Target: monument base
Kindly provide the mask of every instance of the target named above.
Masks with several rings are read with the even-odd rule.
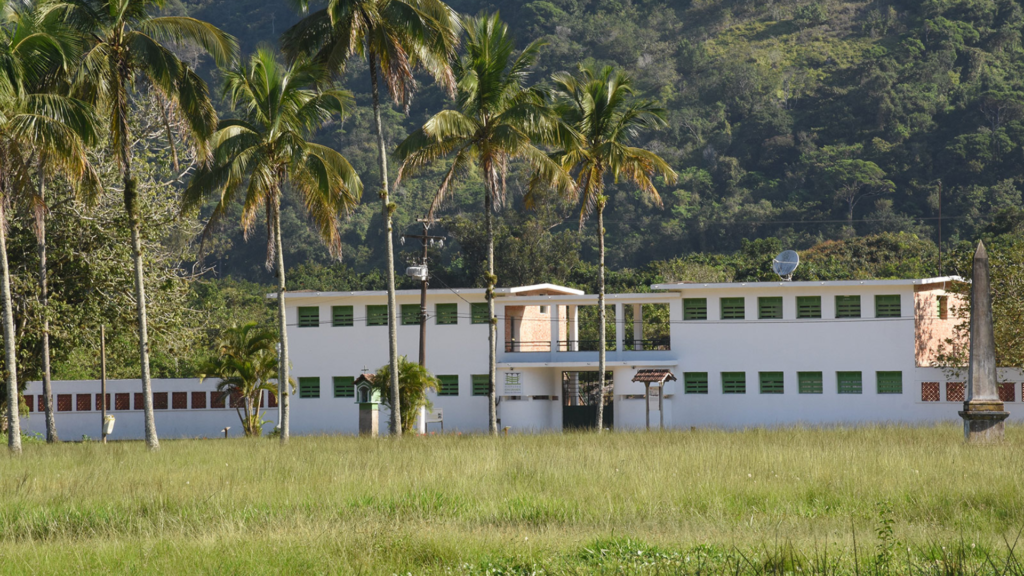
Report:
[[[359,408],[359,434],[362,436],[378,437],[379,421],[379,412],[376,406],[361,404]]]
[[[973,443],[992,443],[1001,442],[1004,437],[1004,421],[1010,414],[1004,410],[1003,402],[987,400],[964,402],[964,410],[959,412],[964,421],[964,427],[965,441]]]

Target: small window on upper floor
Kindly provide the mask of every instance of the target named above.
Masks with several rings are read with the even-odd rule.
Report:
[[[459,379],[457,375],[438,375],[437,378],[439,385],[437,392],[438,396],[459,396]]]
[[[319,307],[298,307],[298,327],[319,327]]]
[[[901,316],[901,304],[899,295],[875,295],[875,315],[879,318],[897,318]]]
[[[936,298],[937,302],[937,317],[941,319],[948,319],[948,296],[939,296]]]
[[[707,298],[683,298],[683,320],[707,320]]]
[[[447,303],[445,304],[437,304],[435,312],[436,324],[441,325],[454,325],[458,324],[458,306],[454,303]]]
[[[400,310],[401,312],[400,317],[401,325],[418,325],[420,322],[421,308],[419,304],[402,304]]]
[[[758,319],[783,319],[782,301],[782,297],[758,297]]]
[[[387,326],[389,321],[388,306],[386,305],[366,305],[366,312],[367,316],[366,318],[367,326]]]
[[[835,296],[836,307],[835,318],[861,318],[861,307],[860,296]]]
[[[799,296],[796,298],[797,310],[797,319],[819,319],[822,317],[821,304],[821,296]]]
[[[708,394],[708,372],[688,372],[684,374],[684,392],[687,394]]]
[[[471,303],[471,324],[488,324],[489,314],[488,304],[486,303]]]
[[[721,310],[721,319],[725,320],[732,319],[741,320],[745,318],[745,304],[743,296],[736,298],[721,298],[720,302]]]
[[[349,327],[353,326],[354,315],[352,306],[332,306],[332,326],[337,327]]]
[[[545,305],[540,305],[539,308],[539,313],[542,314],[547,314],[548,310],[548,307]]]

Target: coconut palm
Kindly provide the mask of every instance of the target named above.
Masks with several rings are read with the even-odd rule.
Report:
[[[289,382],[288,349],[285,309],[286,280],[280,217],[281,197],[286,183],[297,193],[331,253],[338,257],[341,251],[340,219],[358,205],[362,192],[362,182],[350,163],[335,150],[305,139],[336,115],[343,115],[353,102],[349,92],[334,89],[318,90],[325,81],[324,68],[301,58],[287,68],[276,60],[273,50],[262,46],[246,63],[226,73],[224,88],[233,109],[241,109],[241,118],[222,121],[213,139],[214,162],[196,172],[183,195],[183,209],[190,210],[202,205],[209,197],[216,196],[217,204],[203,234],[208,234],[244,189],[242,224],[246,238],[254,227],[262,209],[267,219],[268,237],[267,263],[276,269],[278,288],[278,325],[280,340],[279,382]],[[289,395],[286,389],[281,391],[281,442],[287,442],[289,434]]]
[[[208,141],[216,128],[217,118],[205,83],[192,68],[161,42],[191,45],[201,48],[211,55],[218,64],[225,64],[236,57],[237,45],[235,39],[210,24],[188,17],[167,16],[155,17],[150,12],[162,8],[163,0],[55,0],[49,10],[87,42],[75,74],[78,93],[96,103],[100,115],[109,118],[109,138],[120,173],[124,200],[131,236],[137,315],[137,324],[147,447],[153,451],[159,448],[153,413],[150,374],[147,313],[141,241],[142,216],[136,179],[132,172],[131,93],[140,79],[167,102],[184,126],[201,162],[205,162],[209,154]]]
[[[7,372],[7,416],[9,449],[15,454],[21,451],[15,336],[6,245],[6,220],[11,201],[18,197],[32,198],[35,194],[31,180],[31,159],[39,153],[47,154],[47,168],[59,172],[80,183],[83,190],[96,183],[95,175],[85,156],[85,142],[95,140],[95,121],[89,107],[83,102],[45,90],[53,86],[55,76],[66,67],[67,55],[60,39],[46,30],[39,12],[31,5],[12,7],[0,2],[0,11],[6,15],[0,26],[0,269],[0,296],[2,300],[5,365]],[[47,393],[48,439],[57,440],[52,418],[52,397],[48,380],[43,383]],[[42,210],[37,210],[39,232],[46,233],[41,222]],[[32,204],[40,205],[38,196]]]
[[[434,77],[450,94],[454,94],[455,82],[450,63],[457,50],[460,26],[457,14],[441,0],[330,0],[326,8],[310,14],[286,32],[282,38],[282,50],[292,59],[306,53],[334,74],[342,72],[349,59],[354,56],[366,59],[369,65],[381,187],[382,216],[385,234],[389,320],[389,359],[392,396],[399,399],[398,360],[392,219],[396,206],[390,200],[387,153],[382,130],[378,74],[395,102],[407,107],[415,85],[413,70],[419,66]],[[397,436],[401,436],[401,409],[391,410],[390,432]],[[294,0],[305,13],[309,0]]]
[[[262,432],[262,416],[260,412],[260,399],[264,390],[277,395],[278,389],[275,378],[278,374],[277,335],[275,330],[262,329],[253,321],[240,326],[235,325],[225,330],[218,342],[216,355],[205,361],[200,367],[201,379],[218,378],[217,391],[228,394],[231,399],[240,398],[241,402],[234,405],[239,415],[245,436],[260,436]]]
[[[466,55],[453,64],[458,80],[457,110],[442,110],[398,146],[396,154],[404,160],[395,185],[419,169],[443,158],[452,156],[452,163],[443,177],[430,208],[428,218],[432,219],[436,211],[451,194],[457,181],[475,165],[481,169],[484,179],[484,210],[488,242],[486,283],[489,314],[489,426],[492,434],[497,434],[495,379],[496,375],[496,325],[493,293],[495,285],[493,211],[504,203],[506,194],[505,182],[510,160],[520,158],[530,163],[538,177],[564,191],[573,184],[567,173],[533,144],[536,139],[552,141],[556,126],[542,92],[526,85],[529,69],[536,61],[541,42],[532,42],[518,57],[514,57],[515,48],[506,26],[496,15],[467,18],[464,23],[467,32]]]
[[[596,425],[599,432],[602,428],[605,387],[606,354],[605,263],[603,212],[608,199],[604,194],[605,179],[610,176],[615,183],[624,180],[631,182],[656,205],[661,206],[662,202],[652,179],[659,175],[668,183],[674,183],[677,175],[662,158],[644,148],[629,146],[643,129],[655,129],[664,125],[663,112],[650,101],[636,98],[629,76],[610,67],[598,68],[581,66],[578,77],[564,72],[554,74],[554,107],[567,128],[559,133],[566,136],[561,148],[553,157],[574,176],[576,186],[567,189],[570,201],[581,203],[580,228],[588,216],[596,209],[598,218],[599,264],[598,273],[599,353],[598,374],[600,395],[597,401]]]
[[[432,411],[432,404],[427,396],[427,391],[432,390],[437,391],[438,381],[423,365],[409,361],[406,356],[401,356],[399,360],[400,388],[399,404],[402,412],[402,433],[412,432],[417,414],[422,407]],[[374,376],[372,384],[373,389],[379,392],[382,404],[394,410],[390,388],[391,370],[390,363],[378,369]]]

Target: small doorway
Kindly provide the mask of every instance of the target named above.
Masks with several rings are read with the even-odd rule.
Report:
[[[606,387],[604,398],[600,399],[598,371],[569,372],[562,372],[562,404],[563,430],[594,429],[597,413],[597,402],[603,400],[604,405],[603,416],[603,427],[609,429],[613,427],[614,417],[614,411],[612,381],[612,372],[606,372],[605,379]]]

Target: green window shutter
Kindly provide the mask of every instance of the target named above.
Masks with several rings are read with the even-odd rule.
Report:
[[[861,372],[837,372],[838,394],[862,394],[862,376]]]
[[[722,372],[722,376],[723,394],[745,394],[746,380],[744,372]]]
[[[319,307],[298,307],[298,327],[319,327]]]
[[[299,377],[299,398],[320,398],[320,377]]]
[[[354,377],[333,377],[334,395],[335,398],[354,398]]]
[[[835,318],[861,318],[860,300],[860,296],[835,296],[836,309]]]
[[[352,306],[332,306],[332,326],[337,327],[349,327],[353,326],[354,315]]]
[[[743,297],[737,298],[721,298],[720,302],[721,310],[721,319],[737,319],[741,320],[745,318],[744,301]]]
[[[367,326],[388,326],[388,309],[387,305],[368,305],[366,308],[367,319],[366,317]]]
[[[458,324],[458,306],[454,303],[450,303],[446,304],[437,304],[435,313],[436,315],[436,324],[441,325],[453,325]]]
[[[821,312],[821,296],[798,296],[796,300],[797,304],[797,318],[802,319],[819,319],[822,317]]]
[[[439,375],[437,378],[439,382],[438,396],[458,396],[459,391],[458,382],[458,375]]]
[[[875,295],[875,316],[880,318],[897,317],[901,317],[901,304],[899,295]]]
[[[683,320],[707,320],[707,298],[685,298],[683,301]]]
[[[877,381],[877,394],[902,394],[903,389],[902,382],[902,372],[898,371],[880,371],[876,373]]]
[[[471,324],[487,324],[489,317],[488,303],[471,303]]]
[[[472,375],[472,396],[487,396],[489,393],[490,385],[489,376],[485,374],[483,375]]]
[[[783,319],[782,301],[782,297],[758,297],[758,319]]]
[[[402,304],[400,308],[400,315],[401,325],[418,325],[420,322],[420,317],[421,309],[419,304]]]
[[[801,394],[823,394],[823,372],[798,372],[798,392]]]
[[[708,373],[704,372],[699,373],[693,372],[684,373],[684,392],[687,394],[708,394]]]
[[[784,394],[784,376],[783,372],[760,372],[759,376],[760,394]]]

